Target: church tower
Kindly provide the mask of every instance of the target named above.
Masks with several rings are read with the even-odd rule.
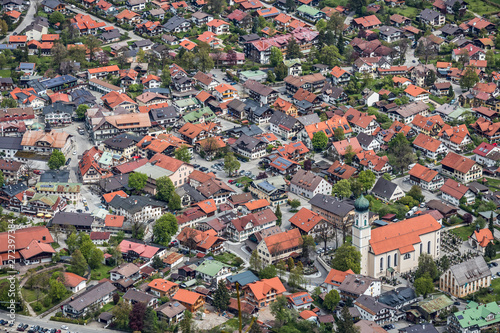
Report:
[[[371,238],[371,227],[369,221],[369,208],[370,202],[362,195],[358,198],[357,198],[354,204],[355,208],[355,219],[354,224],[352,228],[352,241],[353,245],[361,254],[361,269],[360,273],[363,275],[368,275],[368,262],[369,242]]]

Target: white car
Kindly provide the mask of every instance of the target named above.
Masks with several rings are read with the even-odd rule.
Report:
[[[76,155],[78,153],[75,151],[73,151],[73,155]]]
[[[68,330],[69,329],[68,326],[64,325],[63,326],[62,324],[61,329]]]

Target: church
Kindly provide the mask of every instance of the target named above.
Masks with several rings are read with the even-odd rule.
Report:
[[[418,268],[418,259],[422,253],[428,253],[434,258],[439,257],[439,252],[441,225],[431,215],[427,214],[408,219],[381,227],[372,229],[369,222],[369,202],[364,196],[360,196],[355,202],[355,220],[352,229],[352,243],[361,254],[361,274],[376,278],[384,276],[391,277],[395,272],[402,273]]]

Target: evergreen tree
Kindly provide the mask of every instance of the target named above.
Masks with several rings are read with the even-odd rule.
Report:
[[[343,35],[344,34],[340,33],[337,39],[337,47],[338,51],[341,55],[344,54],[345,48]]]
[[[288,42],[287,47],[287,51],[286,55],[287,59],[289,59],[302,58],[303,56],[299,45],[293,36]]]
[[[215,291],[213,300],[215,308],[219,311],[224,311],[228,309],[230,302],[230,295],[226,286],[224,282],[224,280],[220,280],[217,287],[216,291]]]
[[[158,317],[155,310],[151,307],[147,307],[145,313],[143,325],[142,333],[157,333],[159,330],[159,326]]]
[[[276,207],[275,215],[277,218],[277,225],[280,226],[281,226],[282,222],[282,214],[280,209],[280,205],[278,203],[277,209]]]
[[[338,320],[336,322],[336,328],[335,333],[359,333],[359,329],[355,326],[351,315],[347,306],[342,307],[342,308],[340,316],[338,316]]]
[[[488,228],[491,232],[494,238],[494,230],[495,232],[494,225],[493,212],[491,212],[491,216],[490,216]]]

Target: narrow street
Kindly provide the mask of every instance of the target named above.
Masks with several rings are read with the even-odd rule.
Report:
[[[36,12],[36,7],[37,9],[39,3],[41,3],[41,0],[32,0],[29,2],[29,6],[26,14],[23,20],[24,21],[20,23],[17,28],[10,32],[1,40],[0,39],[0,43],[8,42],[9,37],[13,35],[17,35],[30,24],[33,22]]]

